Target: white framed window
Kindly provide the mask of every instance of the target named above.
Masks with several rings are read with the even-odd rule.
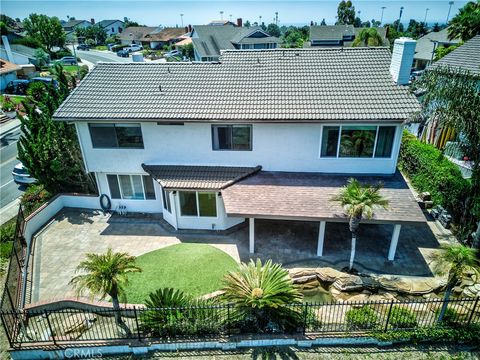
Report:
[[[396,131],[396,126],[358,125],[326,125],[322,127],[320,150],[320,157],[325,158],[391,158]]]
[[[212,125],[212,149],[215,150],[252,151],[252,125]]]
[[[171,212],[171,203],[169,195],[170,195],[170,192],[166,190],[162,187],[162,188],[163,208],[169,212],[170,214]]]
[[[111,198],[113,199],[136,200],[155,200],[156,198],[153,180],[150,176],[142,175],[133,175],[111,174],[107,174],[107,181],[109,186]]]
[[[179,196],[180,212],[182,216],[205,217],[217,217],[216,194],[215,192],[207,192],[185,191],[178,191]]]

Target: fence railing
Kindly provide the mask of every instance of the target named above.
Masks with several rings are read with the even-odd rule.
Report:
[[[444,303],[443,299],[435,299],[395,302],[391,301],[359,302],[349,302],[322,304],[295,304],[285,307],[282,312],[282,320],[275,321],[273,315],[260,311],[249,313],[239,312],[235,306],[227,304],[182,308],[133,308],[117,310],[92,307],[88,310],[68,309],[47,311],[35,309],[27,310],[9,310],[1,312],[2,321],[7,331],[11,347],[16,348],[23,345],[42,347],[61,344],[72,345],[91,342],[171,341],[184,339],[195,340],[227,338],[233,336],[258,334],[267,335],[290,334],[306,334],[312,337],[319,337],[328,334],[347,334],[351,336],[360,336],[373,332],[383,332],[430,327],[456,327],[469,324],[480,324],[480,308],[479,299],[449,299],[443,320],[439,322],[439,314]],[[120,315],[128,331],[117,324],[116,315]]]

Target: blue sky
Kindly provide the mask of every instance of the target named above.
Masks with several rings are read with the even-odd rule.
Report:
[[[293,24],[298,25],[309,24],[311,20],[320,22],[324,17],[329,25],[334,23],[338,1],[318,0],[296,1],[288,0],[263,1],[245,0],[241,1],[227,0],[208,1],[196,0],[185,1],[145,0],[140,1],[122,0],[50,0],[46,1],[34,0],[1,0],[1,12],[15,18],[18,17],[22,19],[32,12],[41,13],[65,19],[69,16],[74,16],[78,19],[88,19],[93,18],[97,21],[104,19],[122,19],[126,16],[133,20],[152,26],[160,25],[169,26],[181,25],[180,13],[184,14],[183,19],[184,25],[191,24],[203,24],[211,20],[220,18],[220,11],[224,12],[224,19],[241,17],[245,20],[256,21],[262,16],[262,22],[271,23],[277,10],[279,14],[279,24]],[[402,22],[407,22],[411,17],[419,21],[424,21],[426,8],[429,8],[427,15],[427,23],[445,22],[449,6],[447,1],[389,1],[353,0],[354,5],[363,20],[374,18],[380,20],[382,6],[386,7],[384,14],[384,22],[390,22],[398,18],[400,6],[404,7]],[[467,1],[455,1],[451,13],[450,18],[464,5]]]

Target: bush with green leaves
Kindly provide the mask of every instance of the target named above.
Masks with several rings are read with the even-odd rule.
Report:
[[[416,315],[407,309],[399,306],[393,306],[391,310],[389,321],[390,326],[396,329],[415,328],[417,324]]]
[[[447,307],[443,316],[442,321],[442,325],[451,326],[458,325],[459,315],[455,309],[451,307]],[[435,315],[437,319],[440,316],[441,308],[439,308],[435,310]]]
[[[374,309],[371,306],[365,305],[359,308],[353,308],[347,311],[345,316],[347,325],[350,330],[366,330],[375,329],[378,325],[378,316]]]
[[[10,256],[12,247],[15,236],[16,222],[16,217],[15,217],[0,226],[0,273],[1,275],[4,271],[7,263]]]
[[[44,188],[43,185],[30,185],[26,190],[22,196],[21,201],[22,206],[26,216],[32,213],[37,209],[48,201],[52,197],[51,193]]]
[[[154,337],[164,337],[212,335],[220,333],[223,321],[226,319],[226,309],[222,307],[214,307],[212,301],[195,299],[179,290],[171,288],[163,288],[149,294],[149,297],[145,301],[146,310],[141,312],[139,318],[141,330],[147,334]]]
[[[408,177],[417,191],[430,193],[435,204],[440,204],[448,210],[457,222],[460,218],[464,210],[463,204],[470,189],[470,183],[462,177],[461,173],[457,166],[444,157],[441,151],[429,144],[423,143],[407,132],[404,132],[400,151],[399,162],[399,167]]]

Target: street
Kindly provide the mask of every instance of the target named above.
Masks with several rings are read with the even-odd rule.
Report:
[[[17,143],[20,136],[20,128],[16,127],[3,133],[0,138],[0,208],[3,210],[8,207],[11,203],[22,195],[25,189],[25,186],[20,186],[13,181],[12,172],[15,165],[19,162],[17,159]]]
[[[91,51],[76,50],[76,55],[80,58],[95,64],[100,61],[107,62],[124,62],[122,63],[133,62],[131,57],[126,58],[120,57],[113,53],[104,51],[90,50]]]

